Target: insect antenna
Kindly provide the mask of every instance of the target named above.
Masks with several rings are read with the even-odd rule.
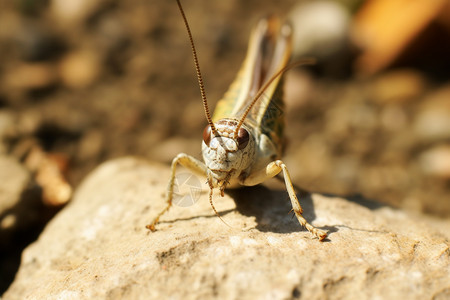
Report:
[[[212,120],[207,101],[205,90],[198,60],[195,46],[194,42],[188,22],[181,4],[180,0],[176,0],[185,25],[188,35],[190,42],[192,52],[196,71],[199,86],[203,104],[204,109],[207,121],[211,128],[213,134],[218,135],[217,131]]]
[[[288,70],[301,65],[312,64],[316,63],[314,58],[307,58],[302,60],[288,65],[284,67],[275,73],[259,90],[248,107],[247,107],[238,124],[235,130],[234,135],[237,136],[240,128],[242,125],[245,119],[252,108],[260,98],[262,95],[274,80],[278,77],[284,74]]]

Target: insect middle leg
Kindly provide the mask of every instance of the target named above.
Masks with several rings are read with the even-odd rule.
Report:
[[[322,242],[327,236],[326,232],[315,227],[306,221],[302,214],[303,210],[299,202],[294,189],[289,173],[285,164],[281,160],[277,160],[268,164],[265,169],[259,172],[252,174],[243,180],[243,185],[254,185],[262,182],[269,178],[274,177],[282,171],[285,182],[286,188],[288,192],[291,202],[293,210],[300,224],[304,227],[314,235]]]
[[[207,169],[204,163],[197,159],[184,153],[180,153],[173,159],[171,167],[171,176],[168,184],[166,198],[166,206],[153,220],[150,224],[145,227],[152,231],[156,231],[155,226],[158,222],[160,217],[169,210],[172,205],[173,194],[175,181],[176,171],[177,165],[179,164],[185,167],[191,171],[197,174],[202,176],[206,176]]]

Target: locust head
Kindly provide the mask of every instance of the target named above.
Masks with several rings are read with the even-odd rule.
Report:
[[[218,187],[222,192],[229,183],[230,179],[236,177],[243,171],[248,168],[253,158],[255,149],[254,144],[255,142],[250,130],[243,125],[238,128],[238,121],[231,119],[222,119],[215,123],[216,135],[208,124],[203,133],[203,139],[202,148],[203,156],[208,172],[208,182],[211,187]]]

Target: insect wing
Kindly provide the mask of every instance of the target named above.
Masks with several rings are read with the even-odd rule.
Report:
[[[223,118],[232,118],[239,119],[264,84],[278,71],[286,66],[290,58],[291,46],[291,27],[287,24],[280,25],[279,19],[273,18],[261,20],[252,32],[246,57],[242,66],[236,78],[223,98],[218,102],[213,117],[213,122]],[[284,104],[282,98],[282,79],[280,75],[279,77],[274,79],[251,110],[246,119],[246,123],[259,129],[262,133],[267,135],[276,145],[283,145],[282,141],[284,122],[283,112],[284,110]]]

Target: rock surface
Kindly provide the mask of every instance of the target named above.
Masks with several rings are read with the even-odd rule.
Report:
[[[306,218],[315,225],[329,231],[329,238],[322,243],[300,228],[299,224],[287,214],[290,208],[286,192],[279,186],[270,189],[263,186],[231,191],[222,198],[215,194],[214,198],[216,207],[224,219],[232,228],[226,226],[214,214],[209,204],[205,187],[198,202],[190,207],[174,207],[164,216],[155,233],[148,232],[144,227],[164,205],[163,196],[169,174],[168,167],[132,158],[123,158],[105,163],[89,175],[77,190],[73,201],[50,222],[38,240],[24,251],[19,273],[2,299],[161,299],[170,296],[174,299],[218,298],[223,299],[374,299],[444,299],[450,297],[450,222],[409,215],[404,212],[361,199],[352,200],[314,194],[312,198],[301,199]]]

